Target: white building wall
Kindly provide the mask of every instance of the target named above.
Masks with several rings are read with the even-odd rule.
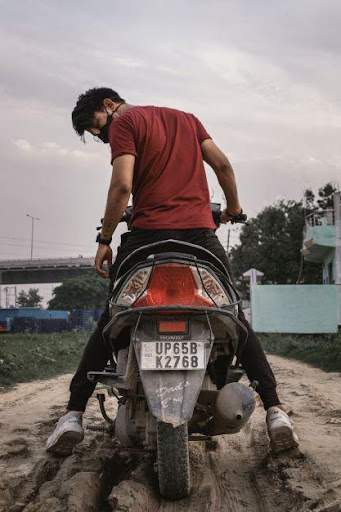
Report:
[[[335,260],[335,283],[337,288],[338,304],[338,325],[341,326],[341,199],[340,201],[341,192],[336,192],[334,195],[334,208],[336,235]]]

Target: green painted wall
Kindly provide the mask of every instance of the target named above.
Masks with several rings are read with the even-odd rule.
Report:
[[[332,285],[257,285],[252,288],[251,300],[252,326],[256,332],[310,333],[324,333],[337,332],[337,293],[336,286]]]
[[[314,240],[314,245],[318,245],[330,247],[335,247],[336,233],[335,226],[330,225],[320,226],[310,227],[307,231],[303,239],[306,240],[313,238]]]

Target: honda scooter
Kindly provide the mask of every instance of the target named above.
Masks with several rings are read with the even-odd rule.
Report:
[[[100,400],[102,414],[112,425],[118,440],[123,447],[155,452],[160,494],[163,498],[179,499],[189,495],[191,487],[189,452],[189,442],[208,442],[218,435],[237,433],[246,425],[255,407],[254,388],[259,384],[255,382],[248,386],[239,382],[244,373],[240,365],[241,354],[248,334],[246,328],[238,319],[238,310],[241,300],[226,269],[218,258],[202,247],[176,240],[166,240],[141,247],[128,256],[120,266],[109,302],[110,320],[102,332],[112,351],[112,362],[103,372],[89,372],[88,377],[93,382],[101,382],[111,388],[111,394],[118,399],[117,414],[114,423],[105,412],[103,394]],[[221,213],[219,204],[213,204],[213,217],[218,227]],[[129,224],[131,210],[127,209],[123,219]],[[233,221],[246,222],[246,216],[242,214]]]

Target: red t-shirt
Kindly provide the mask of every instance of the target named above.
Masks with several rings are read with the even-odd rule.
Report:
[[[145,106],[141,107],[133,107],[112,121],[109,128],[109,140],[112,152],[112,160],[123,154],[131,154],[136,156],[133,181],[133,206],[132,227],[144,229],[167,229],[216,228],[212,218],[209,193],[201,150],[201,143],[210,136],[197,118],[191,114],[165,107]]]

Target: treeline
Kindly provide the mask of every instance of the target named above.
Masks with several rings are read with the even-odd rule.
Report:
[[[313,212],[333,207],[333,195],[337,188],[329,183],[319,189],[316,197],[311,189],[306,189],[303,201],[281,200],[264,208],[257,216],[249,220],[249,225],[244,225],[241,231],[239,244],[231,249],[230,258],[235,277],[240,290],[247,296],[248,286],[246,282],[242,280],[242,274],[251,268],[255,268],[264,273],[262,284],[309,284],[322,282],[322,265],[304,261],[301,252],[306,216]]]

